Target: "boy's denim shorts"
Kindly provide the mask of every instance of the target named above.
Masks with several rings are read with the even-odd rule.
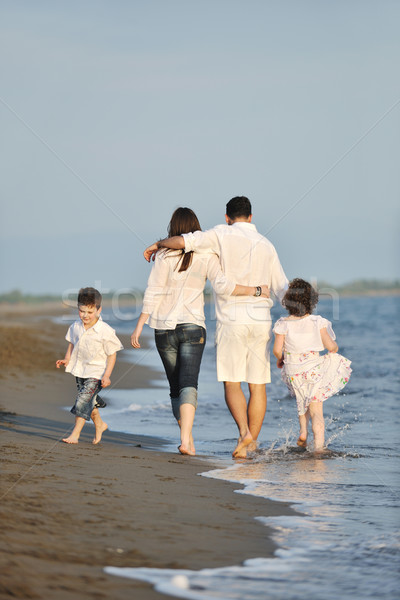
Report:
[[[90,421],[91,413],[96,406],[105,406],[104,401],[99,398],[100,402],[97,404],[97,396],[101,388],[101,380],[93,378],[84,378],[76,377],[78,393],[75,404],[71,410],[71,413],[78,417],[84,418],[86,421]]]

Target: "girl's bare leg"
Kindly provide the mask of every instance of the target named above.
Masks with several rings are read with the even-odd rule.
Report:
[[[299,415],[299,420],[300,430],[299,437],[297,441],[297,445],[300,447],[306,447],[307,443],[308,430],[308,426],[310,417],[310,413],[309,408],[306,413],[303,415]]]
[[[312,428],[314,439],[314,451],[319,452],[323,450],[324,446],[324,435],[325,429],[323,413],[323,402],[311,402],[309,408],[312,424]]]
[[[73,430],[70,435],[66,438],[61,439],[64,443],[73,444],[77,444],[82,430],[85,423],[85,419],[81,417],[76,416],[75,419],[75,425]]]
[[[192,404],[186,403],[180,404],[180,419],[178,422],[180,426],[181,434],[181,445],[179,446],[179,450],[181,454],[190,455],[195,455],[195,451],[193,439],[192,434],[192,429],[194,421],[195,413],[195,408]]]
[[[94,408],[91,414],[91,418],[95,426],[95,436],[92,442],[93,444],[97,444],[101,441],[102,435],[108,428],[108,424],[103,421],[97,408]]]

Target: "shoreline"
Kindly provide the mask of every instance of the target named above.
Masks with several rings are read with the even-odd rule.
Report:
[[[243,486],[198,475],[213,468],[212,459],[186,457],[161,450],[162,440],[145,436],[106,431],[100,445],[91,445],[94,428],[85,425],[80,443],[72,446],[59,442],[73,426],[73,416],[61,408],[72,404],[75,386],[73,377],[55,369],[55,360],[65,352],[65,326],[54,323],[42,314],[25,312],[23,316],[13,313],[1,324],[0,333],[3,339],[8,335],[6,372],[1,379],[2,393],[0,422],[3,471],[0,512],[6,525],[0,546],[2,578],[0,597],[67,600],[97,598],[129,599],[133,596],[146,600],[165,598],[148,584],[106,574],[103,570],[106,566],[198,569],[239,564],[249,558],[272,557],[276,548],[271,538],[271,529],[257,522],[255,517],[262,516],[299,514],[287,504],[233,492]],[[157,379],[161,374],[118,360],[111,380],[126,389],[141,387],[151,393],[150,379]],[[129,336],[120,336],[126,348]]]
[[[12,302],[4,301],[0,301],[0,319],[10,315],[17,316],[30,315],[43,316],[44,313],[53,315],[54,316],[66,314],[74,314],[76,308],[74,304],[64,302],[60,299],[42,301],[39,294],[37,300]],[[390,297],[396,297],[400,296],[400,289],[396,288],[378,289],[371,289],[355,291],[346,289],[341,289],[341,286],[329,285],[321,285],[320,298],[330,298],[330,294],[325,291],[327,289],[337,291],[339,297],[347,298]],[[118,301],[108,298],[103,298],[102,304],[104,309],[109,309],[115,306],[125,308],[137,309],[138,317],[141,311],[134,304],[131,299],[118,298]],[[214,302],[212,293],[206,293],[204,299],[206,304]],[[140,292],[141,298],[145,292]]]

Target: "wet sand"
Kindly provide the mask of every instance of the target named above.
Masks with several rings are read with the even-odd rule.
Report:
[[[233,493],[240,486],[199,476],[214,465],[200,458],[185,457],[160,451],[162,440],[139,435],[128,435],[107,431],[100,445],[91,445],[95,428],[86,424],[79,445],[68,445],[59,441],[73,429],[73,415],[61,408],[72,405],[75,391],[74,377],[55,369],[55,360],[64,356],[66,325],[57,325],[40,315],[40,311],[0,309],[1,409],[0,419],[1,469],[0,511],[3,525],[0,546],[0,598],[60,600],[110,599],[114,600],[166,598],[147,584],[105,574],[102,569],[108,565],[123,567],[200,568],[239,564],[248,558],[271,556],[275,547],[269,536],[269,529],[256,521],[253,517],[294,513],[286,504]],[[150,370],[124,362],[120,353],[111,384],[124,389],[143,388],[145,394],[151,394],[150,380],[158,376]],[[129,339],[121,336],[124,346],[129,350]]]

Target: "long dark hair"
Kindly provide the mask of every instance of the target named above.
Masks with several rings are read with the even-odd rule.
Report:
[[[190,208],[180,207],[174,211],[168,226],[168,233],[169,237],[179,236],[183,234],[197,231],[201,231],[200,224],[196,215]],[[176,266],[180,265],[179,272],[186,271],[191,264],[193,252],[185,253],[183,249],[181,252],[181,257]],[[171,252],[171,250],[167,250],[166,253]]]

